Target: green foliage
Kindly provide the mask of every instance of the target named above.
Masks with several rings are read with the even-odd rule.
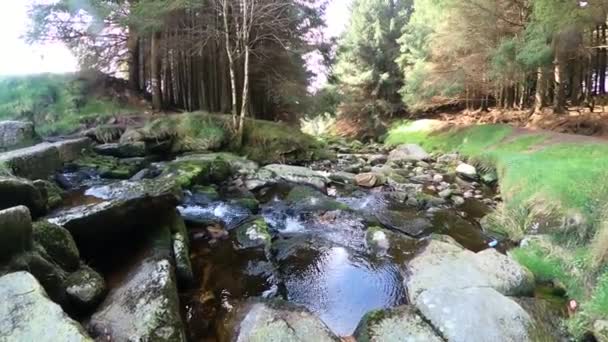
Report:
[[[104,117],[122,113],[127,110],[114,100],[99,98],[89,93],[89,81],[74,74],[57,75],[51,74],[42,74],[40,75],[5,77],[0,79],[0,119],[16,119],[30,121],[34,123],[36,131],[43,136],[58,134],[64,134],[71,133],[80,128],[86,122],[99,120]]]
[[[399,47],[397,40],[403,27],[408,19],[411,5],[410,1],[356,0],[352,4],[350,23],[344,35],[339,43],[339,48],[334,72],[343,97],[340,110],[343,114],[352,116],[391,115],[402,110],[402,104],[398,91],[403,85],[403,78],[396,61],[399,55]]]

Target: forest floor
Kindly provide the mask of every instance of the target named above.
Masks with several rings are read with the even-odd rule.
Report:
[[[592,329],[593,322],[608,318],[608,220],[608,183],[608,144],[601,133],[596,137],[567,134],[541,129],[523,121],[521,126],[513,122],[481,124],[488,119],[474,120],[475,115],[471,114],[456,119],[408,121],[394,125],[387,135],[386,144],[416,143],[428,150],[444,153],[457,152],[467,157],[470,163],[483,170],[495,170],[498,177],[503,203],[485,222],[484,229],[522,244],[511,253],[533,272],[540,281],[550,282],[559,287],[564,287],[568,296],[580,303],[579,310],[569,322],[570,331],[576,335]],[[573,122],[577,119],[566,119],[561,122]]]
[[[552,110],[547,109],[540,113],[533,113],[529,110],[501,109],[493,108],[488,112],[463,110],[465,111],[442,111],[425,114],[420,117],[441,120],[459,126],[464,126],[474,124],[508,124],[512,126],[533,129],[542,129],[560,133],[564,133],[598,137],[608,139],[608,106],[596,106],[592,112],[589,107],[570,107],[566,113],[562,114],[556,114]]]

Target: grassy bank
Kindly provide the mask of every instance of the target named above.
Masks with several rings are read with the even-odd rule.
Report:
[[[34,123],[37,132],[44,136],[71,133],[85,124],[90,123],[101,122],[108,117],[131,111],[128,107],[114,96],[105,93],[105,83],[97,75],[77,74],[41,74],[36,75],[4,77],[0,78],[0,120],[14,119],[30,121]]]
[[[608,187],[608,144],[590,139],[569,139],[549,133],[516,130],[506,125],[485,125],[456,128],[446,127],[435,121],[424,120],[397,124],[390,131],[386,139],[387,144],[417,143],[431,151],[460,152],[481,170],[495,170],[499,177],[504,204],[487,218],[484,227],[517,241],[531,234],[537,234],[540,238],[530,239],[522,246],[513,251],[514,257],[534,272],[540,281],[552,281],[566,288],[568,296],[580,302],[580,310],[568,323],[571,332],[578,336],[593,328],[593,322],[608,318],[608,274],[606,264],[608,257],[608,225],[607,221]]]

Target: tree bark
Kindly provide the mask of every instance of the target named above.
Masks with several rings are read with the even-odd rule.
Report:
[[[133,90],[140,90],[140,55],[139,53],[140,49],[139,38],[134,28],[129,27],[129,35],[127,43],[128,55],[129,55],[128,76],[129,87]]]
[[[546,90],[546,80],[545,71],[541,66],[537,70],[537,76],[535,96],[535,101],[534,112],[541,112],[546,105],[546,100],[545,96]]]
[[[153,109],[157,110],[161,110],[163,106],[162,99],[161,72],[161,58],[160,35],[159,31],[152,34],[151,41],[151,62],[151,85]]]
[[[559,53],[557,53],[554,63],[554,113],[565,113],[565,99],[564,76],[564,64],[562,59]]]

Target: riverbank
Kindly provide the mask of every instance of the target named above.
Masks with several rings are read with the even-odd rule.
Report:
[[[608,226],[605,222],[608,190],[605,180],[608,175],[608,144],[599,139],[561,134],[539,130],[529,130],[502,125],[483,125],[463,127],[454,127],[435,120],[422,120],[397,124],[389,132],[385,143],[391,146],[407,143],[417,143],[430,150],[443,152],[459,152],[480,169],[496,172],[504,202],[495,212],[483,221],[484,229],[520,242],[520,247],[512,251],[517,260],[536,274],[538,280],[553,282],[567,290],[567,295],[579,303],[578,309],[568,323],[571,332],[577,336],[603,326],[603,320],[608,317],[608,277],[606,273],[605,263],[608,252]]]

